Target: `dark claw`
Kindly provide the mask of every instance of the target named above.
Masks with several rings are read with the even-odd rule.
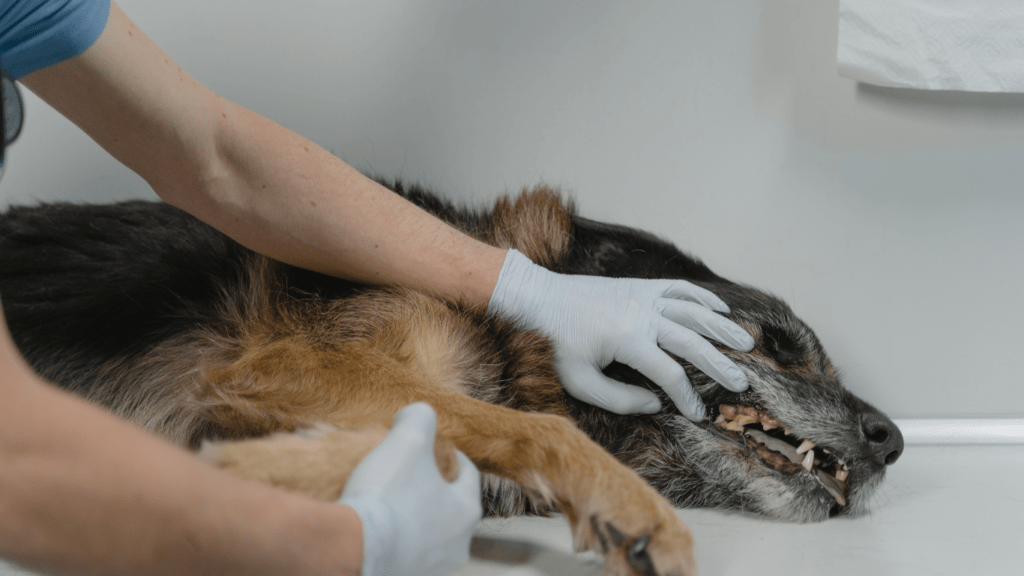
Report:
[[[639,574],[646,576],[657,576],[652,561],[646,550],[649,540],[649,536],[645,535],[636,539],[630,547],[627,556],[628,563],[631,568]]]
[[[625,540],[625,536],[613,525],[609,522],[606,522],[605,525],[610,539],[613,545],[617,547],[621,546]]]

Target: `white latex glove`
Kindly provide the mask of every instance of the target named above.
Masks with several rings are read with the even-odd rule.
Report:
[[[436,416],[429,404],[415,403],[407,406],[396,415],[392,429],[383,441],[362,460],[350,477],[338,502],[352,507],[361,519],[364,541],[362,576],[446,576],[468,561],[470,542],[474,528],[482,516],[479,471],[462,452],[457,452],[459,476],[454,483],[445,482],[437,467],[433,450],[436,431]]]
[[[707,413],[679,363],[663,350],[685,359],[728,389],[737,392],[745,390],[749,385],[742,371],[701,336],[709,337],[735,349],[749,351],[754,347],[754,339],[736,324],[713,311],[729,312],[727,305],[711,292],[685,281],[625,279],[557,274],[536,265],[516,250],[509,250],[487,310],[521,321],[551,337],[555,346],[555,366],[566,390],[573,397],[619,414],[652,413],[660,411],[660,403],[652,391],[618,382],[605,376],[600,370],[616,360],[636,369],[662,388],[685,416],[695,421],[703,420]]]

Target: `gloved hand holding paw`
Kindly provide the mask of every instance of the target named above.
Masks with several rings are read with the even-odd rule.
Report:
[[[705,417],[705,410],[679,363],[668,355],[665,350],[685,359],[728,389],[737,392],[746,390],[748,383],[742,371],[703,337],[709,337],[735,349],[749,351],[754,347],[754,339],[735,323],[714,312],[729,312],[728,306],[711,292],[685,281],[625,279],[557,274],[537,265],[514,249],[509,251],[487,310],[522,322],[552,338],[555,346],[555,366],[568,393],[576,398],[619,414],[652,413],[660,410],[660,402],[651,391],[614,381],[600,371],[615,360],[635,368],[662,388],[686,417],[699,422]]]
[[[434,442],[436,434],[436,416],[429,404],[415,403],[406,407],[396,415],[392,429],[384,440],[362,460],[350,477],[338,502],[352,507],[362,520],[364,543],[362,576],[446,576],[467,562],[473,529],[482,516],[479,471],[463,453],[457,452],[459,476],[453,483],[446,482],[438,470],[434,455]]]

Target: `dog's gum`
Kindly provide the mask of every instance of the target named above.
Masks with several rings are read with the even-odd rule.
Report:
[[[740,406],[739,411],[741,415],[755,418],[754,422],[761,417],[762,413],[756,409],[752,407],[748,406]]]

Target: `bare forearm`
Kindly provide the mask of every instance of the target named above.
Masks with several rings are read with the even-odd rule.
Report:
[[[376,284],[399,284],[464,298],[471,303],[487,304],[506,253],[466,236],[363,175],[308,140],[252,112],[222,101],[228,111],[218,138],[219,164],[200,195],[187,196],[186,208],[249,247],[280,260],[340,277]]]
[[[76,57],[24,77],[23,83],[80,127],[119,160],[142,176],[164,200],[200,217],[248,247],[282,261],[329,274],[365,282],[407,285],[485,305],[493,289],[506,252],[469,238],[362,175],[320,147],[281,126],[214,94],[181,69],[113,4],[108,25],[94,45]]]
[[[41,571],[76,574],[358,574],[362,556],[362,536],[358,517],[347,507],[321,503],[263,486],[238,480],[74,397],[65,394],[40,381],[22,363],[5,333],[0,336],[0,391],[4,396],[0,415],[0,555]]]

